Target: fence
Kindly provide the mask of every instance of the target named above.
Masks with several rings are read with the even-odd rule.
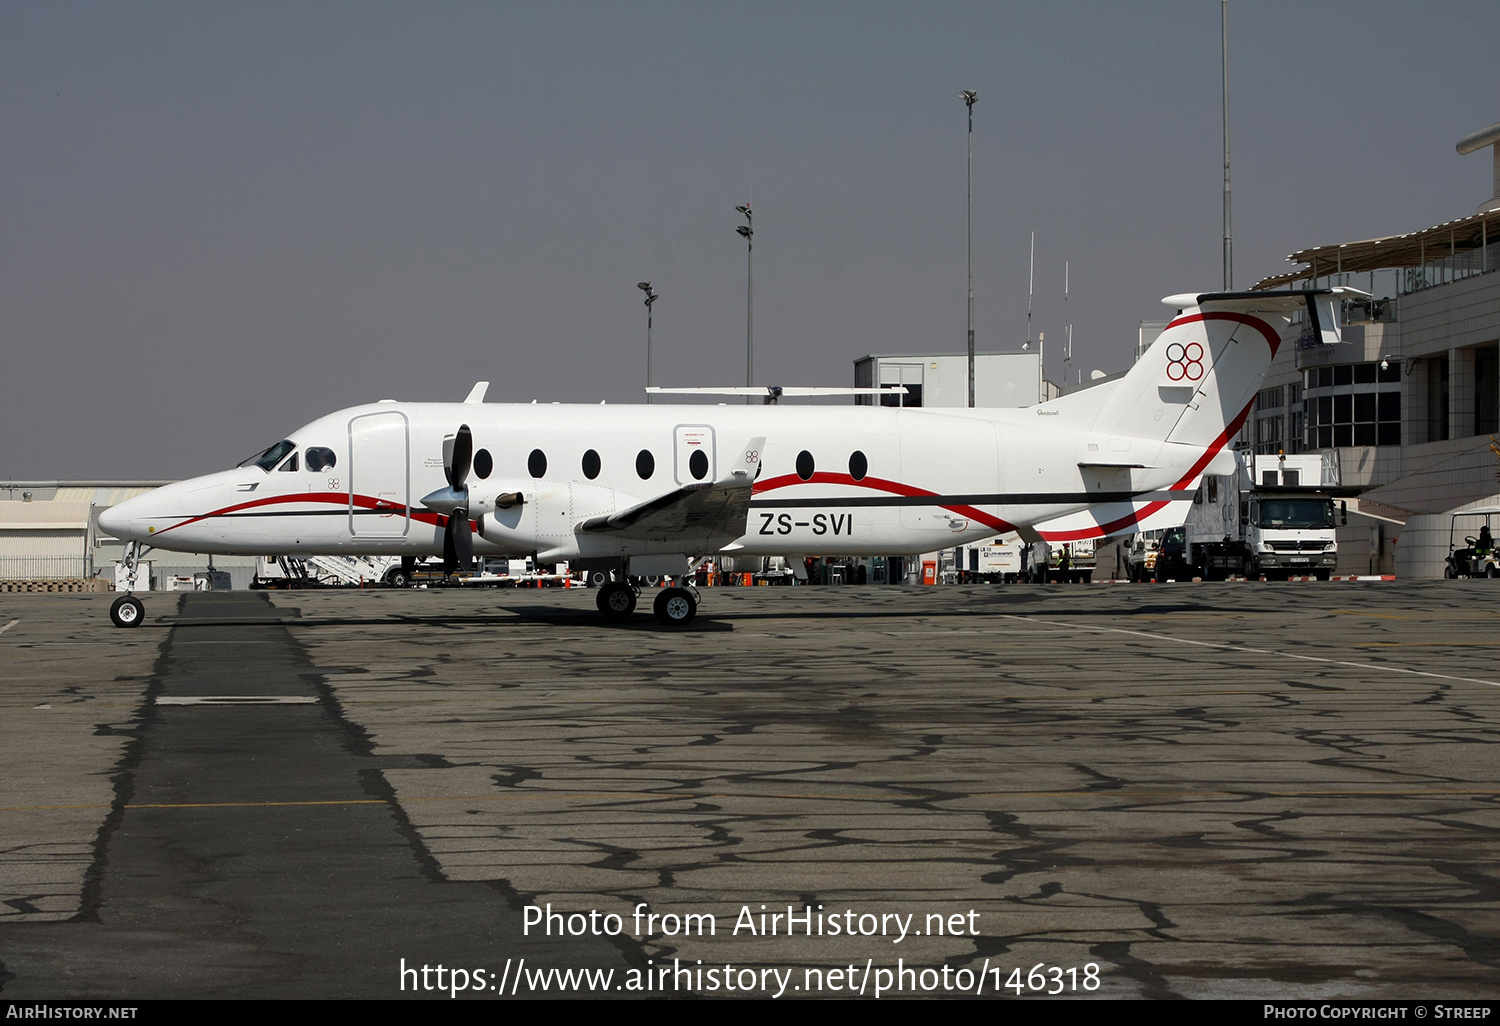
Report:
[[[78,579],[92,576],[84,556],[47,555],[21,555],[17,556],[0,556],[0,580],[29,580]]]

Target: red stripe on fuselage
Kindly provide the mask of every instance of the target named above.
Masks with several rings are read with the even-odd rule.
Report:
[[[1140,510],[1097,527],[1061,532],[1043,532],[1042,537],[1049,541],[1070,541],[1105,537],[1137,524],[1142,520],[1168,505],[1168,501],[1155,501],[1149,503]],[[1202,471],[1233,435],[1239,431],[1253,408],[1255,402],[1253,398],[1241,412],[1210,445],[1184,476],[1170,490],[1181,490],[1202,472]]]
[[[225,507],[203,514],[191,517],[169,527],[159,529],[154,535],[159,536],[176,529],[216,517],[270,505],[301,502],[327,504],[368,509],[382,508],[380,503],[389,501],[361,495],[351,497],[348,493],[325,492],[308,492],[265,497]],[[416,510],[398,506],[390,506],[390,515],[399,515],[405,512],[411,519],[441,527],[446,525],[447,517],[428,511]],[[285,513],[288,517],[297,515],[296,510]]]

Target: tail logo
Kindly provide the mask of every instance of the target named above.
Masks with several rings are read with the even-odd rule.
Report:
[[[1166,354],[1168,360],[1167,373],[1169,379],[1175,382],[1186,380],[1197,381],[1203,377],[1204,370],[1202,360],[1204,353],[1202,345],[1196,342],[1190,342],[1185,346],[1180,343],[1173,343],[1168,348]]]

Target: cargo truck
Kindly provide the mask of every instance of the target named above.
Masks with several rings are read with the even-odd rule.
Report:
[[[1338,563],[1334,501],[1322,482],[1322,457],[1318,454],[1253,454],[1236,452],[1236,472],[1232,475],[1205,475],[1185,521],[1186,541],[1184,559],[1194,575],[1206,580],[1221,580],[1235,573],[1252,579],[1312,576],[1327,581]]]

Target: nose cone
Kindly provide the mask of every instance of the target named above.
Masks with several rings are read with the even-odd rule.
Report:
[[[109,535],[120,540],[135,540],[136,536],[133,532],[133,520],[131,510],[134,500],[127,500],[101,512],[98,517],[99,529]]]

